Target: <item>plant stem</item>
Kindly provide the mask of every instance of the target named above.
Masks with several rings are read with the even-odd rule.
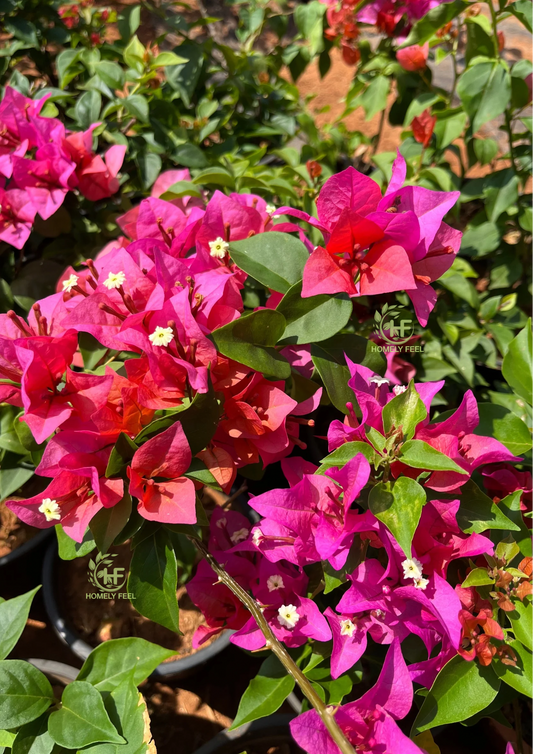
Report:
[[[343,754],[355,754],[354,750],[335,720],[334,716],[318,695],[309,680],[295,663],[282,643],[276,638],[263,614],[262,609],[252,596],[226,572],[224,568],[208,551],[203,543],[195,539],[190,539],[209,564],[218,577],[219,581],[229,588],[240,601],[250,612],[266,640],[266,645],[276,656],[288,672],[294,679],[310,703],[316,710],[334,742]]]
[[[517,754],[523,754],[523,742],[521,720],[521,715],[520,702],[516,697],[513,701],[514,722],[515,726]]]
[[[374,142],[371,150],[370,157],[376,154],[382,135],[385,120],[386,106],[381,112],[378,130],[374,137]]]

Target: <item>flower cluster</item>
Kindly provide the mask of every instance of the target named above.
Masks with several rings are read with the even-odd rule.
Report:
[[[8,503],[19,517],[37,527],[51,526],[58,520],[71,537],[80,542],[90,520],[103,507],[111,507],[123,498],[125,479],[106,477],[106,469],[113,447],[122,433],[133,440],[161,411],[187,406],[198,396],[214,390],[224,408],[212,441],[197,455],[225,490],[231,487],[238,467],[261,461],[265,465],[289,454],[299,439],[299,429],[320,399],[321,389],[301,404],[286,395],[284,382],[268,380],[258,372],[219,354],[209,335],[239,317],[243,309],[241,291],[246,275],[229,260],[228,243],[273,229],[272,211],[259,196],[215,194],[207,205],[189,198],[167,202],[158,198],[173,182],[190,178],[188,171],[173,171],[158,178],[152,195],[119,220],[126,236],[108,245],[95,260],[88,260],[81,270],[67,269],[58,284],[58,292],[34,304],[27,322],[13,312],[0,315],[0,396],[3,401],[24,409],[23,417],[38,444],[49,440],[36,473],[54,479],[44,493],[20,503]],[[195,485],[184,477],[193,456],[179,421],[138,448],[127,470],[130,493],[139,500],[139,511],[145,518],[174,523],[195,523]],[[101,368],[93,371],[84,368],[78,345],[78,333],[89,333],[104,350]],[[126,354],[118,372],[109,365],[120,352]],[[276,228],[293,227],[282,222]]]
[[[350,168],[330,178],[323,187],[317,201],[318,219],[302,211],[285,207],[278,209],[278,214],[290,214],[311,224],[322,232],[325,244],[314,249],[304,270],[302,296],[306,297],[322,294],[346,293],[351,297],[375,295],[405,290],[413,303],[419,321],[424,327],[436,301],[436,293],[430,284],[451,267],[460,246],[461,233],[442,221],[456,202],[460,192],[439,192],[416,186],[404,186],[407,166],[404,159],[399,153],[393,165],[391,181],[384,195],[372,179]]]
[[[44,117],[40,114],[50,94],[36,100],[29,99],[11,87],[7,87],[0,106],[0,174],[3,178],[0,190],[0,239],[21,250],[30,235],[36,214],[45,220],[52,216],[62,205],[68,192],[78,190],[87,200],[96,201],[111,196],[120,188],[117,176],[126,152],[126,146],[116,145],[109,148],[103,158],[95,153],[92,148],[94,130],[98,124],[93,124],[86,132],[68,132],[61,121],[55,118]]]

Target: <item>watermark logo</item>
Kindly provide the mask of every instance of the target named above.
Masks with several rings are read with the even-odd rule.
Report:
[[[415,321],[411,312],[399,305],[395,304],[391,305],[385,304],[380,311],[376,311],[374,315],[374,332],[385,345],[373,345],[372,350],[386,353],[395,352],[421,352],[423,349],[421,345],[414,345],[410,343],[415,337]]]
[[[118,557],[118,553],[98,553],[94,559],[90,559],[88,565],[88,578],[90,583],[100,591],[85,594],[87,599],[135,599],[134,595],[126,592],[120,592],[126,584],[128,574],[126,570],[123,566],[116,565],[114,559]]]

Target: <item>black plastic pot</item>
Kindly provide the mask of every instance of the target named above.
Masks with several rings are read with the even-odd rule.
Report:
[[[53,542],[48,549],[44,558],[42,578],[43,586],[43,598],[46,610],[52,626],[59,637],[71,650],[78,657],[84,661],[94,648],[84,641],[68,623],[66,617],[62,615],[56,595],[56,577],[59,560],[57,544]],[[183,678],[195,673],[210,660],[224,650],[229,644],[232,631],[226,630],[208,646],[199,650],[192,655],[160,664],[150,676],[152,680],[165,680]]]
[[[4,556],[0,557],[0,568],[8,567],[14,564],[18,564],[21,559],[30,555],[42,546],[55,530],[52,529],[44,529],[23,544]]]
[[[28,658],[28,662],[46,675],[49,679],[60,683],[66,686],[67,685],[76,679],[79,673],[79,669],[64,663],[49,660],[33,658]]]
[[[297,746],[291,736],[289,725],[294,716],[290,714],[276,714],[269,717],[263,718],[244,725],[232,731],[223,731],[195,752],[195,754],[240,754],[253,746],[263,747],[266,752],[271,747],[285,743],[291,743],[291,754],[304,751]]]

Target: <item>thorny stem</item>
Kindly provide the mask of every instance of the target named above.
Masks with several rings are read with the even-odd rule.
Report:
[[[259,605],[245,589],[233,579],[208,551],[201,541],[191,538],[191,540],[209,564],[218,577],[219,581],[229,588],[252,615],[265,638],[267,647],[273,652],[288,672],[294,679],[310,703],[316,710],[334,742],[343,754],[355,754],[354,750],[335,720],[334,716],[317,694],[311,683],[295,663],[281,642],[276,638],[267,622]]]

